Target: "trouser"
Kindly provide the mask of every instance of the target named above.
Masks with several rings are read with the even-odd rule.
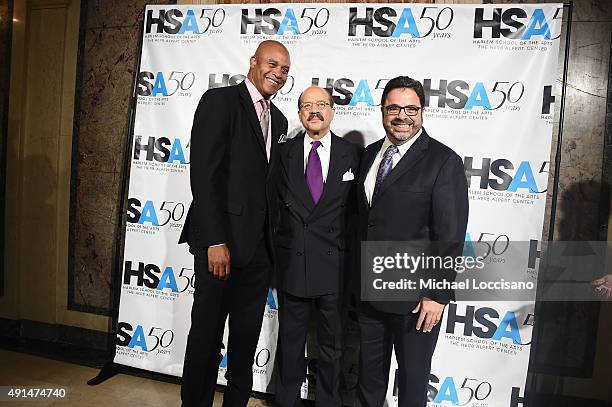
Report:
[[[229,333],[228,337],[226,385],[223,407],[238,407],[246,406],[252,389],[253,372],[252,367],[261,328],[271,273],[271,260],[263,237],[250,263],[242,268],[231,267],[229,279],[225,280],[216,279],[208,270],[207,257],[206,253],[195,253],[194,258],[195,282],[194,300],[191,313],[191,325],[186,348],[181,391],[182,407],[212,407],[221,356],[221,348],[225,322],[229,315]]]
[[[360,343],[359,372],[356,400],[356,405],[360,407],[383,407],[387,391],[392,350],[394,347],[398,366],[397,377],[398,407],[425,407],[427,400],[427,387],[431,365],[431,361],[436,344],[440,328],[439,323],[428,333],[417,331],[415,325],[419,314],[411,314],[401,315],[388,313],[376,310],[366,303],[361,303],[358,316],[361,334]]]
[[[318,314],[317,335],[319,354],[316,374],[315,397],[315,405],[322,407],[342,407],[341,388],[342,356],[342,320],[341,309],[342,299],[339,294],[324,295],[313,298],[306,298],[298,297],[279,291],[279,332],[276,356],[275,401],[278,406],[287,407],[293,407],[298,405],[301,385],[305,377],[306,369],[305,345],[309,323],[309,317],[312,301]]]

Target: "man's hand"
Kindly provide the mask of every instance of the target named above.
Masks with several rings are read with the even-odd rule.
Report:
[[[591,282],[592,285],[594,285],[597,292],[604,300],[608,300],[612,299],[612,274],[608,274],[600,278]]]
[[[422,329],[423,332],[430,332],[437,323],[441,320],[445,305],[437,302],[426,297],[422,297],[418,305],[412,310],[412,313],[416,313],[420,311],[416,325],[416,330]]]
[[[230,254],[229,250],[225,244],[221,245],[209,247],[207,252],[208,254],[208,269],[214,276],[214,277],[222,280],[226,280],[229,276],[230,272]]]

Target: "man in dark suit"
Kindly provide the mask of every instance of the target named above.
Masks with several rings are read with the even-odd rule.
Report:
[[[278,209],[276,194],[278,143],[280,135],[287,132],[287,119],[269,100],[286,82],[290,66],[289,53],[283,45],[275,41],[263,41],[250,59],[250,69],[244,82],[235,86],[208,90],[202,97],[195,113],[191,136],[191,186],[193,198],[179,242],[188,242],[194,258],[195,290],[191,316],[191,326],[186,347],[181,394],[183,406],[212,406],[218,370],[225,320],[229,314],[229,330],[226,377],[228,381],[223,406],[246,406],[252,386],[252,366],[262,322],[273,259],[272,228],[276,221]]]
[[[316,374],[315,405],[323,407],[343,406],[340,391],[342,343],[341,309],[347,220],[350,197],[354,197],[356,172],[359,165],[359,151],[357,146],[333,134],[329,129],[334,113],[333,100],[328,91],[313,85],[304,91],[298,101],[300,120],[306,130],[305,134],[290,140],[281,149],[279,171],[280,220],[276,238],[277,270],[279,281],[279,332],[276,360],[275,400],[278,406],[293,407],[298,403],[301,385],[307,371],[304,354],[311,304],[314,303],[318,316],[317,336],[319,349],[318,368]]]
[[[382,119],[387,137],[367,147],[363,155],[358,186],[358,203],[361,240],[366,241],[414,241],[420,246],[437,246],[440,250],[434,254],[441,256],[461,256],[468,218],[468,204],[467,183],[461,158],[451,149],[430,137],[422,126],[424,94],[421,82],[402,76],[390,80],[384,89],[381,101]],[[427,386],[432,357],[439,331],[439,323],[445,306],[453,297],[453,292],[433,290],[419,293],[419,302],[398,301],[360,302],[359,323],[361,332],[360,365],[357,394],[357,406],[383,407],[388,384],[391,353],[394,346],[398,365],[399,407],[422,407],[426,405]],[[454,280],[455,275],[453,270],[442,270],[445,280]]]

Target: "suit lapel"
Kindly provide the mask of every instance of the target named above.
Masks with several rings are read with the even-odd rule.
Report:
[[[295,194],[305,208],[311,213],[315,205],[307,185],[304,170],[304,148],[303,141],[304,135],[297,137],[287,156],[288,160],[288,168],[290,185],[289,186],[295,193]]]
[[[322,195],[319,201],[311,213],[311,216],[315,216],[319,212],[321,207],[325,207],[327,203],[334,195],[340,186],[342,179],[342,171],[346,167],[345,163],[348,157],[348,153],[342,147],[335,139],[336,136],[331,133],[330,156],[327,176]]]
[[[271,146],[269,166],[268,173],[268,177],[273,171],[273,167],[275,166],[278,159],[279,143],[278,145],[281,134],[281,130],[282,122],[281,118],[282,114],[280,110],[276,106],[271,103],[270,105],[271,125]]]
[[[363,156],[363,165],[359,175],[359,182],[358,186],[359,190],[359,197],[364,203],[366,207],[370,207],[369,206],[365,190],[365,181],[377,154],[378,154],[381,147],[384,142],[385,138],[383,138],[377,142],[373,145],[372,149],[369,150],[369,154]]]
[[[423,128],[422,133],[412,146],[408,150],[402,157],[396,166],[382,183],[376,197],[372,203],[373,207],[387,189],[391,185],[416,164],[424,157],[424,153],[427,149],[429,144],[429,137]]]
[[[240,101],[249,122],[253,130],[253,136],[256,137],[257,141],[267,162],[267,157],[265,145],[263,135],[257,114],[250,95],[245,83],[243,82],[238,85],[238,89],[240,97]],[[272,134],[274,134],[274,126],[272,130]]]

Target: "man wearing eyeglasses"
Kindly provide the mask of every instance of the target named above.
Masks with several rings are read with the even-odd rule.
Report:
[[[279,303],[279,331],[276,358],[275,399],[277,406],[292,407],[297,405],[306,371],[305,347],[311,304],[314,304],[318,318],[317,334],[319,353],[316,375],[315,404],[322,407],[339,407],[343,405],[340,390],[342,343],[341,309],[344,266],[348,209],[354,201],[355,181],[359,164],[359,151],[357,146],[332,133],[329,128],[335,112],[332,96],[325,90],[315,85],[306,89],[298,99],[299,117],[306,133],[287,142],[281,149],[279,175],[280,219],[275,239],[276,245]]]
[[[389,81],[383,91],[381,102],[382,122],[387,137],[367,147],[363,155],[357,194],[361,241],[402,241],[417,242],[421,246],[437,246],[445,248],[436,255],[460,257],[465,236],[468,217],[468,202],[467,183],[461,158],[450,148],[430,137],[422,126],[425,97],[421,83],[406,76],[400,76]],[[432,357],[440,328],[439,324],[446,304],[455,297],[453,292],[444,290],[430,290],[418,293],[419,301],[396,301],[360,302],[358,315],[361,334],[360,362],[356,404],[361,407],[383,407],[387,390],[392,347],[394,347],[398,366],[398,402],[401,407],[426,407],[427,386]],[[443,269],[445,279],[453,280],[456,275]]]

